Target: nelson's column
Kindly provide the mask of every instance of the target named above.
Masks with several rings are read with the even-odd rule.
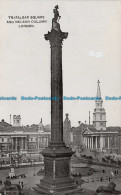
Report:
[[[38,194],[52,194],[56,195],[63,194],[63,195],[68,193],[68,194],[72,193],[76,194],[77,191],[82,191],[80,187],[77,184],[71,177],[70,171],[71,171],[70,167],[70,163],[71,157],[73,153],[71,149],[71,148],[65,146],[65,144],[63,140],[63,92],[62,69],[62,44],[63,40],[67,38],[68,34],[67,32],[63,32],[61,31],[59,22],[60,16],[58,10],[58,6],[55,6],[54,11],[53,9],[54,14],[54,18],[52,20],[52,27],[51,32],[48,32],[48,34],[45,34],[45,39],[50,41],[51,49],[51,97],[55,97],[59,99],[57,100],[51,100],[51,141],[48,146],[42,153],[44,157],[44,161],[45,171],[44,177],[40,182],[34,189],[37,193]],[[86,192],[82,192],[84,195],[86,194],[84,193]],[[89,190],[87,194],[89,195]]]

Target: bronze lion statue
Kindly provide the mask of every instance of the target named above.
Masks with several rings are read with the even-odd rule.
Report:
[[[112,182],[107,185],[109,186],[99,186],[96,191],[98,193],[102,192],[113,193],[117,194],[121,192],[115,190],[116,186],[117,185],[113,182]]]

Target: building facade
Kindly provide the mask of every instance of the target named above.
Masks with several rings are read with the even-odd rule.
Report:
[[[5,154],[14,153],[12,154],[18,153],[18,152],[22,154],[27,153],[36,153],[40,152],[43,148],[47,147],[51,137],[51,132],[47,130],[46,129],[43,125],[42,120],[42,118],[39,124],[40,125],[24,126],[20,126],[20,124],[21,118],[19,114],[18,116],[14,115],[13,118],[13,126],[3,120],[0,123],[0,148],[1,154]]]
[[[103,106],[103,100],[101,96],[101,95],[100,83],[98,79],[97,92],[97,98],[95,101],[95,106],[93,114],[93,123],[92,125],[88,124],[80,123],[78,127],[72,127],[70,126],[71,122],[68,126],[69,117],[67,121],[67,116],[64,122],[64,130],[66,133],[66,137],[65,137],[67,146],[68,145],[70,145],[73,147],[77,146],[82,146],[82,145],[86,148],[93,150],[94,149],[102,151],[104,150],[109,152],[120,153],[121,155],[121,128],[119,127],[106,127],[106,112]]]

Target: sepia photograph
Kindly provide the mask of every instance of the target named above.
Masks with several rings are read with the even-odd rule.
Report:
[[[0,109],[0,195],[100,195],[121,194],[121,85],[121,0],[115,0],[45,0],[0,0]]]

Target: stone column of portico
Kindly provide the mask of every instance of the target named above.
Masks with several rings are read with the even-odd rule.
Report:
[[[21,150],[24,150],[24,137],[22,137],[21,140]]]
[[[87,138],[88,144],[88,149],[89,147],[89,137]]]
[[[88,148],[90,148],[90,136],[88,139]]]
[[[88,139],[88,148],[90,148],[90,136]]]
[[[25,144],[25,150],[27,150],[27,138],[26,136],[24,140]]]
[[[95,137],[96,139],[95,143],[96,145],[96,150],[97,148],[97,136]]]
[[[89,136],[89,148],[91,148],[91,138]]]
[[[110,147],[110,141],[108,136],[108,150]]]
[[[85,137],[85,146],[87,149],[87,137]]]
[[[92,146],[91,145],[91,136],[90,139],[90,150]]]
[[[87,147],[87,137],[85,138],[86,140],[86,149]]]
[[[103,137],[103,148],[105,148],[105,137]]]
[[[38,134],[37,141],[37,148],[39,151],[39,145],[40,139]]]
[[[100,148],[102,151],[103,145],[103,137],[101,135],[100,140]]]
[[[90,137],[90,147],[92,150],[92,137]]]
[[[75,181],[71,178],[70,171],[70,163],[71,157],[73,153],[71,149],[71,148],[65,146],[65,144],[63,140],[63,91],[62,70],[62,44],[63,40],[67,38],[68,34],[69,33],[62,32],[60,29],[60,25],[58,22],[59,13],[58,10],[58,6],[55,6],[54,13],[54,17],[52,21],[52,30],[45,35],[45,40],[49,40],[51,48],[51,99],[52,97],[51,104],[51,140],[48,147],[43,150],[44,162],[45,174],[38,187],[34,188],[37,192],[42,193],[49,194],[54,193],[52,194],[57,194],[61,192],[64,193],[62,194],[67,193],[67,190],[71,191],[79,189]]]
[[[48,147],[48,143],[49,141],[47,136],[47,138],[47,145]]]
[[[93,137],[91,138],[92,140],[92,150],[93,148]]]
[[[116,153],[116,140],[117,138],[115,136],[114,141],[114,149]]]
[[[15,137],[15,150],[17,150],[17,137]]]
[[[42,137],[40,137],[40,145],[42,149]]]
[[[11,137],[11,152],[13,152],[13,148],[14,142],[13,141],[13,137]]]
[[[48,145],[48,140],[46,136],[46,148]]]

